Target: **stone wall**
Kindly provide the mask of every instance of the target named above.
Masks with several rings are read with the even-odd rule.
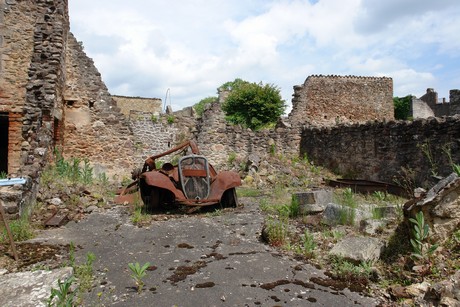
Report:
[[[158,116],[152,113],[131,110],[129,118],[130,118],[130,126],[133,132],[135,150],[134,155],[136,163],[141,166],[147,157],[164,152],[178,144],[177,135],[178,129],[173,122],[169,123],[167,122],[167,118]]]
[[[104,172],[111,178],[125,175],[127,170],[132,169],[137,163],[135,156],[135,145],[127,118],[122,114],[107,89],[92,59],[87,56],[83,50],[82,43],[77,41],[73,35],[69,33],[67,49],[67,78],[65,95],[64,120],[65,131],[63,153],[66,158],[73,157],[88,158],[95,167],[96,172]]]
[[[298,155],[298,151],[300,142],[300,128],[294,128],[284,125],[280,122],[276,128],[258,131],[254,132],[249,129],[244,129],[239,126],[232,125],[227,122],[219,103],[215,102],[209,106],[198,123],[197,140],[201,153],[209,158],[210,162],[221,167],[227,165],[230,154],[235,154],[237,158],[245,161],[250,154],[255,154],[262,158],[274,152],[286,155]]]
[[[153,113],[155,115],[159,115],[162,110],[162,100],[158,98],[131,97],[125,96],[112,95],[112,97],[116,102],[117,106],[120,108],[121,112],[128,118],[131,110]]]
[[[67,1],[59,0],[13,1],[0,1],[0,71],[0,112],[8,115],[8,140],[0,145],[8,147],[8,172],[11,177],[22,176],[27,178],[27,183],[20,189],[7,190],[3,189],[0,194],[5,203],[8,212],[13,214],[23,209],[23,204],[33,202],[34,195],[40,172],[46,163],[52,148],[55,136],[59,132],[55,129],[62,110],[62,106],[65,76],[65,49],[69,23],[67,7]]]
[[[438,97],[438,93],[431,88],[427,88],[426,93],[419,99],[427,103],[429,107],[433,110],[434,116],[438,117],[447,116],[452,116],[460,113],[460,90],[450,90],[449,101],[445,101],[444,97],[440,103]]]
[[[411,102],[410,116],[415,119],[424,118],[434,117],[435,115],[433,109],[425,102],[424,101],[413,96]]]
[[[324,166],[346,177],[392,182],[401,171],[403,167],[414,173],[417,183],[425,186],[432,181],[431,174],[435,173],[442,176],[446,176],[452,172],[451,162],[446,151],[450,152],[453,163],[460,163],[460,116],[451,117],[423,119],[410,121],[370,122],[366,124],[342,125],[331,127],[310,127],[303,130],[300,151],[301,155],[305,154],[317,164]]]
[[[311,124],[309,125],[331,126],[341,123],[361,123],[370,120],[389,120],[394,119],[393,92],[393,83],[391,78],[383,77],[330,76],[314,75],[308,77],[303,85],[294,86],[294,97],[292,100],[293,109],[289,115],[290,122],[294,125]]]

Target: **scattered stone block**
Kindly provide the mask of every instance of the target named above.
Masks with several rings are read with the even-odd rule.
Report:
[[[321,189],[314,190],[305,192],[294,193],[291,198],[299,203],[300,209],[301,214],[305,214],[307,215],[312,214],[316,214],[320,213],[324,211],[328,203],[332,202],[333,198],[333,194],[332,191]]]
[[[58,288],[58,278],[62,281],[64,280],[73,274],[73,269],[70,267],[66,267],[50,271],[41,270],[6,274],[0,276],[0,292],[1,304],[4,306],[45,306],[45,302],[49,297],[51,292],[51,288]]]
[[[460,177],[455,173],[453,173],[441,180],[427,192],[424,198],[414,203],[407,203],[405,206],[409,216],[415,216],[418,212],[422,211],[424,214],[425,221],[430,225],[430,240],[440,243],[448,239],[454,231],[458,230],[460,223]]]
[[[379,220],[368,219],[364,220],[361,220],[359,225],[360,227],[360,231],[364,233],[369,235],[373,235],[378,233],[380,229],[384,228],[387,224],[387,220]]]
[[[330,255],[343,257],[344,258],[355,263],[367,261],[373,261],[379,259],[382,250],[384,245],[383,241],[377,238],[369,237],[348,237],[345,238],[334,246],[329,253]]]
[[[362,220],[371,219],[372,217],[371,212],[362,210],[356,208],[356,209],[345,206],[332,203],[328,203],[323,213],[323,222],[328,225],[333,226],[340,224],[343,214],[348,214],[353,217],[353,224],[359,225]]]

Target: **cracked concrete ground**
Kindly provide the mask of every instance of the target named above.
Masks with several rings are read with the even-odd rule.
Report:
[[[184,215],[159,221],[154,221],[147,227],[140,228],[132,224],[125,208],[119,207],[99,212],[94,212],[78,223],[72,222],[61,228],[43,231],[34,241],[56,244],[66,244],[72,241],[76,246],[77,262],[84,262],[86,253],[91,252],[97,256],[94,263],[96,286],[84,298],[84,306],[255,306],[349,306],[353,305],[374,306],[378,304],[377,299],[343,289],[334,289],[322,286],[313,281],[326,277],[323,271],[279,253],[274,249],[260,241],[263,218],[257,204],[243,201],[244,207],[222,212],[218,215]],[[151,267],[144,279],[145,287],[140,294],[136,290],[128,268],[129,262],[151,263]]]

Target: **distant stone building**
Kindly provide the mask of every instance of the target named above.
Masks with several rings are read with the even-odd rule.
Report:
[[[431,116],[437,117],[448,116],[452,116],[460,113],[460,90],[456,89],[450,90],[449,95],[449,102],[445,98],[439,99],[438,94],[433,88],[428,88],[425,94],[419,98],[413,97],[412,101],[411,110],[411,116],[414,118],[427,118]]]
[[[294,97],[292,100],[293,109],[289,115],[290,122],[295,125],[304,124],[323,126],[332,126],[341,123],[356,123],[365,122],[371,120],[389,120],[394,119],[393,92],[393,82],[391,78],[385,77],[334,76],[313,75],[308,77],[303,85],[294,86]]]

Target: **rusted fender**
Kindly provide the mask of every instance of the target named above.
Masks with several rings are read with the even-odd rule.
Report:
[[[209,199],[220,199],[225,191],[231,188],[241,186],[241,179],[237,173],[230,171],[223,171],[217,174],[217,175],[211,184],[211,189]]]
[[[154,171],[149,171],[151,172],[147,172],[140,175],[141,180],[145,180],[145,183],[150,186],[165,189],[171,191],[175,196],[175,198],[180,200],[185,199],[185,196],[181,190],[177,189],[171,180],[168,176],[160,172]]]

